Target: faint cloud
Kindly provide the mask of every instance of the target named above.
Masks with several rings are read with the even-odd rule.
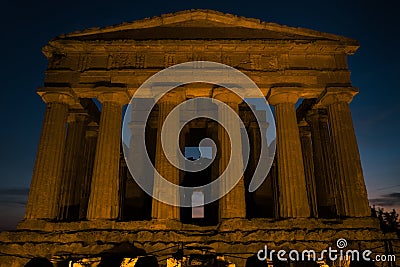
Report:
[[[394,106],[396,107],[391,107],[384,109],[379,110],[379,109],[376,110],[368,116],[364,116],[357,120],[359,125],[363,127],[374,126],[381,124],[382,122],[395,115],[398,111],[399,106]]]
[[[398,191],[397,193],[393,193],[385,195],[383,196],[390,198],[400,199],[400,194]]]
[[[15,204],[20,205],[26,205],[29,192],[29,188],[0,188],[0,206],[15,205]]]
[[[0,231],[7,230],[15,230],[17,223],[23,219],[24,214],[29,192],[29,188],[18,187],[16,188],[0,188],[0,214],[6,215],[0,221]]]
[[[377,188],[375,191],[379,191],[391,189],[398,187],[400,187],[400,183],[399,185],[396,185],[384,187]]]
[[[400,204],[400,192],[392,192],[394,193],[384,194],[380,196],[381,197],[371,199],[369,200],[371,204],[379,206],[388,207],[399,206]]]
[[[0,195],[26,195],[26,197],[29,193],[29,188],[0,188]]]

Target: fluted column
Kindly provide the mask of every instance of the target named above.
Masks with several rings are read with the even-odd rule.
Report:
[[[128,170],[126,162],[124,156],[123,151],[121,151],[120,161],[119,172],[119,210],[118,215],[119,215],[118,219],[120,220],[124,220],[125,218],[124,210],[126,194],[126,188],[128,176]]]
[[[79,204],[80,202],[79,213],[79,219],[85,219],[86,217],[88,205],[90,194],[90,190],[93,171],[94,160],[96,152],[96,148],[98,133],[98,125],[94,122],[90,122],[86,129],[83,160],[84,164],[84,170],[83,177],[82,186],[80,194],[80,199]]]
[[[117,219],[119,215],[119,174],[120,152],[122,109],[123,104],[127,103],[128,99],[126,95],[122,93],[102,93],[98,98],[102,104],[102,108],[100,120],[99,132],[97,142],[91,187],[87,216],[88,220],[99,219]]]
[[[336,213],[335,189],[332,169],[331,156],[331,147],[327,125],[327,118],[323,115],[321,110],[313,109],[307,115],[307,119],[311,127],[313,152],[315,167],[315,176],[317,191],[317,198],[319,214],[322,217],[334,217]]]
[[[60,204],[58,218],[60,220],[71,220],[78,219],[79,207],[79,200],[76,195],[80,195],[81,187],[83,165],[82,163],[83,151],[85,128],[87,121],[87,114],[70,114],[68,120],[68,126],[63,169],[62,176],[62,182],[60,198]]]
[[[136,178],[141,179],[147,179],[149,180],[153,178],[149,176],[154,174],[148,170],[145,163],[145,158],[149,156],[145,146],[140,145],[141,141],[146,140],[146,134],[148,139],[152,140],[148,132],[146,132],[147,115],[147,108],[150,106],[154,106],[154,99],[135,99],[131,102],[132,108],[127,110],[131,112],[131,119],[129,123],[130,134],[128,156],[128,166],[134,167]]]
[[[186,139],[186,135],[190,132],[190,128],[189,125],[185,125],[181,131],[179,138],[179,147],[183,155],[185,155]],[[179,184],[183,184],[182,183],[184,180],[185,176],[185,172],[184,170],[180,170],[179,173],[180,178],[179,179]]]
[[[238,143],[232,144],[228,134],[222,125],[218,125],[218,137],[220,146],[217,148],[221,150],[219,161],[219,176],[226,170],[227,180],[231,176],[237,173],[243,172],[242,143]],[[220,219],[245,218],[246,216],[245,190],[244,181],[244,177],[242,176],[239,181],[230,192],[229,192],[219,200],[219,209]],[[242,101],[242,99],[234,94],[227,92],[224,90],[214,90],[214,98],[225,103],[239,115],[239,105]],[[218,117],[219,121],[226,121],[232,124],[232,129],[237,129],[237,132],[232,134],[241,137],[241,131],[239,122],[226,110],[218,108]],[[228,171],[227,167],[231,159],[233,161],[233,167]],[[221,184],[221,189],[225,191],[226,184]]]
[[[175,106],[184,101],[185,97],[183,90],[176,92],[171,92],[163,96],[158,102],[159,112],[158,119],[157,138],[155,164],[156,169],[162,177],[172,183],[179,185],[180,175],[180,171],[171,164],[169,162],[164,153],[161,142],[161,133],[164,121]],[[180,207],[171,205],[159,201],[153,197],[152,206],[152,219],[165,219],[180,220]],[[166,192],[167,188],[163,188],[155,182],[153,190],[154,196],[170,195],[171,194],[176,196],[175,203],[179,204],[179,192]],[[167,137],[168,140],[172,140],[172,138],[177,138],[176,136]],[[179,121],[175,121],[172,123],[176,123],[177,128],[179,124]],[[175,149],[178,151],[179,147]]]
[[[57,93],[45,93],[42,97],[47,104],[47,106],[37,153],[26,211],[25,215],[25,219],[55,219],[58,212],[58,206],[61,182],[61,177],[63,162],[65,144],[66,128],[69,104],[73,104],[73,99],[70,95]]]
[[[272,153],[268,145],[269,140],[267,140],[267,133],[266,133],[269,126],[269,123],[266,121],[261,121],[260,123],[259,121],[260,127],[260,133],[259,137],[260,139],[260,143],[255,145],[255,149],[259,149],[257,150],[260,151],[260,156],[259,161],[263,163],[265,163],[272,164],[273,158],[272,159],[270,153]],[[262,156],[261,153],[261,148],[263,148],[266,150],[264,154]],[[254,166],[257,166],[258,162],[255,162],[256,165]],[[261,133],[262,131],[262,135]]]
[[[250,155],[249,160],[251,160],[251,162],[249,162],[252,171],[254,172],[256,168],[258,163],[261,159],[260,160],[261,152],[261,142],[263,141],[261,138],[261,131],[267,130],[265,129],[260,129],[260,133],[258,130],[258,126],[257,122],[250,122],[249,128],[250,140],[251,144],[250,145],[252,153]]]
[[[321,100],[321,104],[328,108],[329,123],[335,164],[336,176],[335,178],[338,182],[338,191],[340,194],[340,202],[341,206],[339,209],[341,216],[358,217],[370,216],[370,210],[362,170],[359,152],[355,134],[349,105],[355,93],[353,90],[352,92],[335,92],[329,93]]]
[[[286,92],[273,93],[268,102],[274,106],[277,135],[277,157],[278,179],[279,213],[281,218],[310,217],[310,208],[308,202],[302,154],[298,127],[297,124],[295,105],[299,97],[294,93]]]
[[[218,127],[219,127],[217,122],[210,120],[207,124],[208,129],[208,133],[211,139],[217,144],[218,142]],[[211,166],[211,181],[212,181],[216,180],[219,176],[219,157],[215,158],[212,165]],[[216,213],[218,216],[219,212],[219,201],[215,201],[215,202],[209,204],[213,205],[218,212]],[[217,190],[219,189],[217,188],[212,188],[211,194],[218,194]],[[215,221],[218,221],[218,218],[216,218]],[[216,148],[218,151],[218,146]],[[218,154],[215,155],[218,156]],[[214,150],[213,153],[215,152]]]
[[[333,199],[332,198],[333,207],[332,211],[336,217],[339,213],[338,208],[341,204],[340,205],[340,200],[337,183],[335,177],[335,171],[332,152],[332,144],[329,129],[327,110],[323,110],[322,114],[320,114],[320,131],[322,143],[325,144],[323,148],[325,164],[328,171],[328,181],[330,188],[331,193],[330,195]]]
[[[307,192],[308,200],[312,217],[318,217],[317,202],[316,188],[314,172],[314,164],[312,147],[312,143],[310,127],[307,125],[300,125],[299,128],[301,144],[305,174]]]

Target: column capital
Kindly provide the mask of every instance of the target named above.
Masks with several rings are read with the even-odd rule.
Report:
[[[323,106],[328,106],[335,103],[340,102],[345,102],[349,104],[352,100],[355,95],[359,92],[357,88],[353,87],[327,87],[326,92],[321,98],[318,104],[322,105]]]
[[[214,129],[214,128],[218,126],[218,122],[212,120],[207,122],[207,127],[210,128]]]
[[[312,122],[311,124],[313,118],[317,119],[320,121],[322,121],[327,122],[328,120],[327,110],[326,109],[318,108],[311,108],[306,114],[305,118],[306,122],[310,124],[311,126]]]
[[[119,92],[105,92],[98,95],[97,98],[101,103],[108,102],[112,102],[124,105],[129,103],[129,97],[127,93],[128,92],[123,91]]]
[[[252,121],[249,123],[249,127],[252,128],[257,129],[258,127],[258,123],[254,121]]]
[[[98,135],[99,127],[98,123],[92,121],[92,122],[89,123],[86,127],[86,133],[85,137],[97,137]]]
[[[300,121],[298,125],[299,127],[300,138],[301,137],[311,137],[311,129],[309,123],[304,119]]]
[[[166,94],[161,97],[158,101],[158,103],[169,103],[178,104],[184,102],[186,98],[185,90],[180,88],[178,88],[166,93]]]
[[[283,103],[289,103],[294,104],[296,103],[300,96],[298,92],[296,92],[294,88],[289,88],[283,87],[285,88],[273,88],[271,89],[271,93],[268,99],[268,102],[273,105],[275,105]]]
[[[233,103],[238,105],[243,102],[243,99],[231,91],[227,89],[223,88],[215,88],[213,91],[213,98],[222,102],[227,103]]]
[[[299,131],[300,137],[304,137],[311,138],[311,131],[309,126],[301,126],[300,128],[299,126]]]
[[[61,92],[39,92],[39,94],[42,98],[45,103],[52,103],[54,102],[67,104],[67,105],[71,106],[77,103],[77,102],[76,98],[71,95],[72,94]]]
[[[72,112],[73,113],[70,113],[69,112],[67,121],[68,123],[73,122],[84,122],[88,120],[89,119],[89,115],[87,113],[83,113],[77,112],[76,113]]]

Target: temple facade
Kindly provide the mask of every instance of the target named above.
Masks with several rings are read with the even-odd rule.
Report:
[[[359,47],[358,42],[349,38],[306,29],[289,27],[207,10],[190,10],[104,28],[89,29],[58,36],[42,49],[48,60],[44,83],[37,91],[47,105],[24,219],[18,226],[18,231],[0,233],[0,266],[33,266],[34,261],[47,260],[54,266],[133,266],[109,261],[113,257],[121,258],[149,257],[154,259],[134,266],[170,266],[172,260],[196,260],[203,266],[217,266],[217,262],[239,266],[350,266],[349,260],[333,261],[326,258],[311,262],[281,262],[271,257],[261,263],[253,259],[267,245],[270,250],[315,250],[317,254],[328,247],[337,248],[337,239],[346,238],[348,249],[372,250],[373,254],[395,254],[396,236],[381,232],[377,219],[371,216],[359,153],[349,105],[358,91],[351,83],[347,60]],[[209,84],[195,83],[180,87],[159,100],[152,111],[146,126],[147,151],[156,169],[173,183],[188,186],[197,186],[211,182],[225,170],[230,146],[229,139],[216,122],[208,119],[194,119],[183,128],[180,140],[183,153],[198,145],[203,138],[214,139],[220,152],[214,164],[199,173],[182,172],[168,164],[162,154],[160,127],[170,111],[184,101],[198,97],[214,98],[229,105],[241,118],[250,137],[250,158],[242,179],[226,196],[199,209],[174,207],[153,199],[136,184],[127,167],[121,141],[123,112],[135,92],[150,76],[170,66],[191,61],[208,61],[222,63],[240,70],[256,83],[273,109],[276,127],[276,151],[272,166],[263,184],[254,193],[246,190],[258,161],[266,160],[260,156],[260,132],[270,127],[266,121],[262,129],[257,125],[248,105],[232,93]],[[376,263],[372,266],[395,266],[395,263]],[[132,124],[130,135],[135,137],[135,128]],[[192,266],[196,263],[181,263],[182,266]]]

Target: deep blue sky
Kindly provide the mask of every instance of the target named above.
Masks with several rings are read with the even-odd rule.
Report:
[[[3,0],[0,7],[1,43],[1,82],[0,181],[0,229],[12,225],[22,217],[37,148],[45,106],[35,91],[43,82],[46,60],[41,51],[41,47],[54,37],[64,33],[87,28],[111,25],[177,11],[196,8],[211,9],[280,24],[307,28],[347,36],[359,40],[361,47],[355,55],[349,58],[353,85],[359,88],[360,92],[351,105],[365,176],[370,198],[382,204],[400,206],[400,165],[399,146],[400,122],[399,87],[400,67],[399,57],[400,45],[400,0],[377,1],[269,1],[246,1],[196,0],[176,1],[168,0],[128,1],[124,2],[116,1],[35,1]]]

